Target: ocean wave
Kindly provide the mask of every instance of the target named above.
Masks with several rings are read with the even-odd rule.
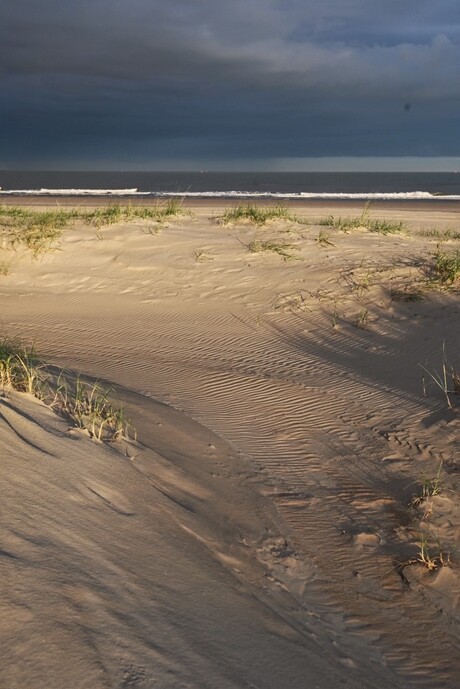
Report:
[[[2,190],[0,187],[0,195],[25,196],[31,195],[32,196],[117,196],[136,195],[139,193],[137,188],[125,189],[49,189],[45,188],[37,189],[11,190]]]
[[[136,188],[122,189],[42,189],[0,190],[0,196],[72,196],[89,197],[93,196],[102,197],[142,197],[165,198],[171,197],[194,198],[250,199],[309,200],[361,200],[365,201],[380,200],[401,200],[460,201],[460,195],[450,195],[434,194],[424,191],[394,192],[356,192],[352,193],[336,192],[279,192],[231,191],[140,191]]]

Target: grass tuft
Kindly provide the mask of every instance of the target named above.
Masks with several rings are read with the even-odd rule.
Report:
[[[43,398],[44,383],[43,368],[39,361],[33,348],[28,348],[24,346],[20,340],[14,340],[5,338],[0,341],[0,383],[3,393],[9,388],[22,392],[26,392],[32,394],[41,399]]]
[[[99,227],[136,219],[163,222],[172,217],[183,214],[182,204],[179,199],[172,198],[165,201],[161,201],[151,206],[131,206],[113,205],[88,211],[76,209],[66,210],[62,209],[41,211],[13,206],[0,206],[0,235],[6,239],[6,243],[13,249],[23,246],[30,250],[35,257],[56,249],[63,230],[69,224],[78,220],[87,224]]]
[[[78,217],[85,222],[98,227],[115,224],[122,222],[137,220],[147,220],[161,222],[178,215],[184,214],[181,200],[175,198],[171,198],[165,201],[160,201],[151,206],[135,206],[129,205],[125,206],[116,204],[110,206],[97,208],[93,211],[81,212]]]
[[[450,557],[450,553],[446,552],[438,543],[436,546],[430,544],[426,535],[422,533],[418,544],[419,548],[418,555],[414,563],[417,562],[425,566],[430,571],[436,571],[441,568],[450,564],[451,562]]]
[[[325,218],[321,219],[316,223],[321,226],[334,227],[344,232],[359,228],[365,228],[371,232],[387,235],[399,233],[406,230],[406,226],[404,222],[399,222],[370,218],[370,205],[366,204],[360,216],[347,218],[337,217],[331,215]]]
[[[321,230],[315,240],[321,247],[334,246],[333,242],[330,239],[330,235],[323,230]]]
[[[113,390],[103,388],[99,382],[89,383],[78,377],[73,385],[69,384],[61,371],[50,405],[53,409],[73,422],[78,428],[86,430],[91,437],[99,441],[113,442],[122,437],[129,437],[134,430],[131,424],[126,418],[122,407],[115,407],[110,398]]]
[[[434,255],[434,264],[432,267],[432,283],[441,287],[447,287],[452,286],[460,280],[460,248],[453,252],[448,252],[444,251],[438,246],[436,253]]]
[[[299,259],[291,252],[299,249],[293,245],[285,242],[270,239],[266,240],[261,240],[253,239],[247,246],[248,251],[252,253],[265,252],[270,252],[277,253],[285,261]]]
[[[248,221],[256,225],[261,226],[272,220],[284,220],[294,222],[298,222],[297,217],[289,212],[287,208],[283,206],[276,206],[264,208],[252,205],[241,205],[236,207],[227,209],[224,212],[218,219],[221,224],[237,223],[244,221]]]
[[[442,482],[441,477],[442,465],[442,461],[441,461],[437,472],[435,476],[423,476],[422,481],[421,494],[412,499],[410,505],[414,507],[417,507],[430,498],[440,494],[442,491]]]
[[[418,233],[419,236],[429,238],[435,238],[441,241],[456,240],[460,239],[460,231],[454,230],[450,228],[442,231],[435,229],[424,230],[420,230]]]
[[[0,206],[0,230],[9,245],[13,248],[24,246],[32,252],[35,257],[57,248],[57,242],[61,236],[63,228],[76,218],[78,214],[76,211],[56,210],[38,211],[31,209],[12,206]]]
[[[33,348],[28,348],[19,340],[3,339],[0,343],[0,383],[4,395],[8,389],[32,394],[43,401],[55,411],[75,424],[78,428],[85,429],[90,437],[99,441],[111,442],[123,437],[128,438],[136,435],[134,430],[121,407],[114,406],[110,398],[112,390],[103,388],[100,383],[89,383],[78,377],[74,384],[68,381],[62,370],[56,381],[47,372],[44,363],[39,360]]]

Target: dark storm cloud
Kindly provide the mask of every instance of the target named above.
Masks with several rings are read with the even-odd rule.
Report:
[[[129,0],[15,0],[2,7],[0,19],[1,139],[0,161],[70,159],[72,155],[118,162],[132,158],[147,161],[167,155],[182,159],[327,155],[460,155],[459,119],[460,91],[460,9],[457,1],[393,0],[259,0]]]

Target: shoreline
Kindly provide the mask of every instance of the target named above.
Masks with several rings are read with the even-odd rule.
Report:
[[[354,199],[283,199],[243,197],[238,198],[224,197],[199,197],[191,198],[178,195],[167,197],[150,197],[112,196],[79,196],[49,195],[5,196],[0,201],[0,205],[13,206],[21,206],[54,207],[58,206],[71,207],[102,207],[114,205],[153,206],[163,203],[171,199],[181,200],[183,207],[193,209],[210,207],[214,209],[222,207],[236,207],[241,205],[268,206],[283,206],[308,210],[320,208],[346,209],[348,210],[361,209],[369,202],[364,199],[360,200]],[[382,200],[370,201],[370,209],[411,212],[416,211],[443,211],[460,212],[460,201],[455,200],[413,199],[401,200]]]

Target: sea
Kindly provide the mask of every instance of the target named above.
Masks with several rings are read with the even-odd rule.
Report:
[[[371,172],[213,172],[204,170],[195,172],[151,172],[113,171],[109,172],[47,171],[0,171],[0,196],[28,196],[128,197],[165,197],[174,196],[204,198],[241,198],[298,199],[357,200],[460,201],[460,172],[433,173]]]

